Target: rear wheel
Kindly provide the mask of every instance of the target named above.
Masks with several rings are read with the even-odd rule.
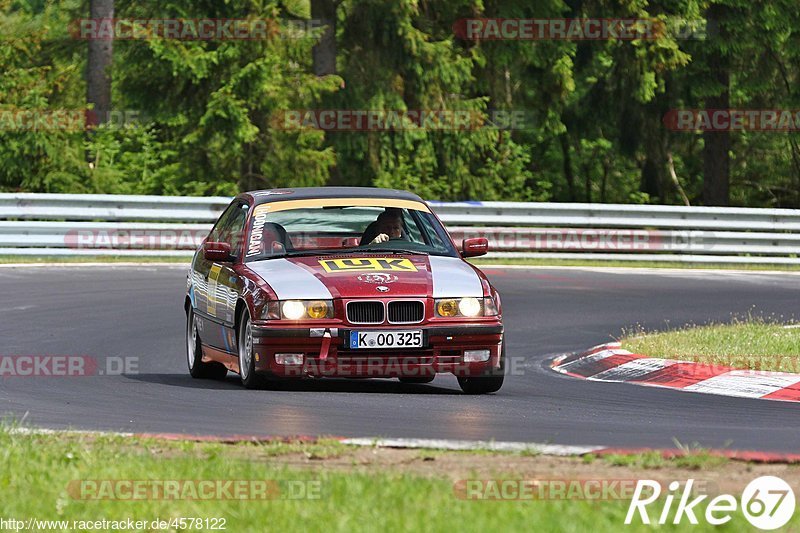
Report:
[[[488,375],[473,377],[458,377],[458,382],[460,387],[465,394],[476,395],[497,392],[503,386],[504,378],[505,354],[505,343],[503,343],[500,358],[500,368],[489,371]]]
[[[240,328],[238,334],[238,347],[240,374],[242,384],[248,389],[258,389],[263,387],[265,382],[264,377],[256,373],[255,366],[254,345],[250,317],[248,312],[245,310],[240,323]]]
[[[227,368],[222,364],[215,362],[202,362],[202,346],[198,331],[197,325],[196,316],[191,306],[187,314],[186,340],[187,361],[190,374],[193,378],[200,379],[216,379],[220,380],[225,378],[227,374]]]

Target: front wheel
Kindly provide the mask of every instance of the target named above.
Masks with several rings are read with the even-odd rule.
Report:
[[[503,343],[500,358],[500,370],[493,369],[488,373],[492,374],[499,373],[499,375],[492,375],[473,377],[458,377],[458,382],[460,387],[465,394],[477,395],[497,392],[503,386],[504,378],[505,354],[505,343]]]
[[[250,389],[258,389],[263,387],[265,381],[263,377],[255,372],[255,367],[254,346],[251,323],[249,313],[245,311],[240,322],[240,328],[238,334],[238,344],[239,366],[241,381],[245,388]]]
[[[196,315],[190,307],[187,316],[186,338],[187,360],[189,371],[191,376],[196,379],[215,379],[220,380],[225,378],[227,374],[227,368],[222,364],[215,362],[206,362],[202,361],[202,346],[197,327]]]

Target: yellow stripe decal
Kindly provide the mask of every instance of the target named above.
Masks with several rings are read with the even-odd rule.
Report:
[[[367,207],[400,208],[420,211],[428,213],[431,211],[425,204],[411,200],[404,200],[377,198],[323,198],[319,199],[287,200],[274,201],[259,205],[254,209],[254,216],[274,212],[306,208],[341,207]]]
[[[210,315],[215,316],[217,307],[217,297],[216,293],[218,284],[218,279],[221,273],[222,266],[215,264],[210,268],[207,291],[207,311]]]

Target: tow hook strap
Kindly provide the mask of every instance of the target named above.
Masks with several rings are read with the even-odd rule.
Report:
[[[322,338],[322,343],[319,358],[321,361],[325,361],[327,359],[331,342],[332,337],[330,331],[325,331],[325,332]]]

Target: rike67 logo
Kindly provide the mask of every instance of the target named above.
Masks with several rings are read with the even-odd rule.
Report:
[[[638,480],[625,520],[626,526],[634,523],[637,517],[644,524],[680,524],[685,520],[694,525],[698,524],[699,515],[709,524],[717,526],[730,522],[738,508],[752,526],[762,530],[775,530],[787,524],[794,514],[796,502],[793,490],[783,479],[772,476],[762,476],[750,482],[744,490],[740,501],[730,494],[719,495],[708,501],[703,512],[697,507],[710,496],[700,495],[692,499],[694,480],[690,479],[682,486],[678,481],[671,482],[663,499],[661,484],[652,480]]]

